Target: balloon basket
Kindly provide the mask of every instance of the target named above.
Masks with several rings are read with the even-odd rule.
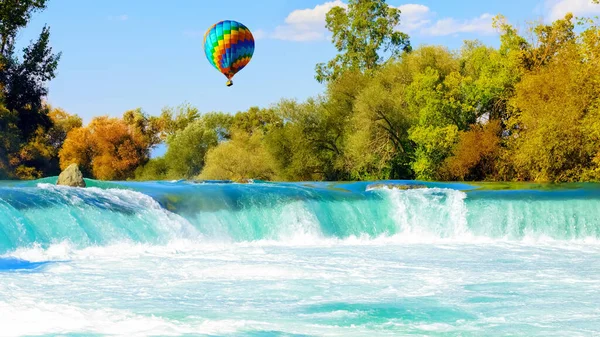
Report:
[[[233,84],[234,83],[230,80],[228,80],[226,84],[228,87],[232,86]]]

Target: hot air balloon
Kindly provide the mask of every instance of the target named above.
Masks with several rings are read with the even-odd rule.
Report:
[[[253,36],[249,29],[244,25],[238,22],[229,20],[225,20],[215,24],[207,30],[204,36],[204,50],[207,58],[211,65],[227,77],[227,86],[233,85],[232,78],[249,63],[253,55],[255,45]]]

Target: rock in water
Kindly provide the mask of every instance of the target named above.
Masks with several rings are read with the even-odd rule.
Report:
[[[425,185],[417,184],[404,184],[384,183],[379,183],[377,184],[368,185],[366,190],[380,189],[384,188],[391,189],[403,190],[420,189],[424,189],[429,188]]]
[[[83,178],[83,175],[79,169],[78,165],[74,163],[70,165],[60,174],[58,178],[57,185],[62,185],[74,187],[86,187],[86,184]]]

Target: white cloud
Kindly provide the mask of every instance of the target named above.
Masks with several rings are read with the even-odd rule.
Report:
[[[347,5],[340,0],[336,0],[328,2],[321,5],[317,5],[312,9],[308,9],[296,10],[289,14],[285,21],[287,24],[294,25],[299,25],[312,24],[321,25],[325,23],[326,15],[332,8],[338,6],[343,8],[347,8]]]
[[[592,3],[592,0],[546,0],[546,5],[549,10],[548,11],[550,20],[555,20],[563,18],[565,14],[570,12],[577,16],[596,15],[600,15],[600,5]]]
[[[111,21],[125,21],[129,19],[128,15],[124,14],[116,16],[110,16],[107,18]]]
[[[348,6],[340,0],[334,0],[318,5],[313,8],[296,10],[292,12],[286,17],[284,25],[277,26],[275,30],[267,36],[274,39],[293,41],[305,41],[324,40],[326,37],[325,19],[328,11],[337,6],[345,8]]]
[[[492,26],[493,15],[486,13],[478,17],[472,19],[462,20],[457,20],[453,18],[446,18],[438,20],[431,26],[423,28],[421,31],[424,35],[437,36],[444,36],[462,33],[493,34],[495,31]]]
[[[422,27],[430,23],[432,21],[429,19],[432,15],[431,10],[427,6],[419,4],[407,4],[396,7],[401,10],[401,20],[400,29],[405,32],[410,32]]]
[[[253,30],[252,34],[255,40],[264,39],[266,36],[267,38],[267,33],[265,31],[261,29],[258,29],[254,31]]]
[[[395,7],[401,10],[401,21],[398,29],[404,32],[421,35],[436,36],[456,35],[462,33],[489,34],[494,33],[492,25],[492,15],[487,13],[475,18],[463,20],[448,17],[435,20],[436,15],[428,6],[414,3],[410,3]],[[327,38],[328,32],[325,26],[326,15],[332,8],[338,6],[347,9],[347,4],[341,0],[331,0],[312,8],[293,10],[285,19],[285,24],[277,26],[271,31],[260,30],[255,34],[255,38],[265,38],[292,41],[321,41]],[[549,1],[588,1],[586,0],[545,0]]]

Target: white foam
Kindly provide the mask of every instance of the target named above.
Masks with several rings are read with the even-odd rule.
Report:
[[[402,234],[410,236],[423,237],[454,238],[459,238],[469,234],[467,227],[467,210],[465,202],[466,194],[456,190],[435,188],[427,189],[400,190],[385,188],[380,190],[386,194],[391,201],[391,206],[390,211]]]
[[[321,313],[301,314],[298,316],[312,319],[316,318],[321,319],[326,318],[324,319],[355,318],[359,317],[365,313],[363,312],[355,311],[339,310],[335,310],[337,311],[325,312]]]
[[[429,331],[467,333],[475,327],[485,329],[487,324],[516,325],[534,321],[554,310],[553,322],[561,321],[570,333],[568,321],[577,309],[592,322],[598,319],[593,305],[578,304],[582,298],[593,302],[597,296],[597,262],[600,257],[600,249],[588,255],[576,251],[563,251],[553,246],[549,249],[512,242],[496,242],[480,244],[450,242],[437,244],[391,243],[390,238],[362,240],[356,237],[355,241],[321,242],[313,247],[272,244],[268,242],[202,244],[190,241],[174,241],[164,246],[127,243],[103,247],[90,247],[78,250],[65,243],[47,250],[57,257],[70,257],[69,263],[51,263],[38,272],[0,273],[0,325],[8,335],[91,333],[123,336],[200,334],[221,335],[260,331],[279,331],[292,334],[333,335],[425,334]],[[437,321],[435,316],[409,321],[386,316],[376,317],[369,305],[407,309],[424,318],[439,309],[479,314],[472,320]],[[486,323],[484,319],[498,316],[496,304],[506,308],[508,322]],[[489,305],[467,301],[476,296],[490,296],[502,302]],[[558,296],[576,308],[555,311]],[[356,307],[335,306],[331,303],[361,304]],[[37,248],[34,254],[46,254],[44,250]],[[587,268],[570,267],[575,262]],[[516,298],[514,292],[528,293]],[[34,253],[22,251],[23,256]]]
[[[0,327],[2,336],[14,336],[46,334],[88,333],[121,336],[177,336],[183,334],[229,334],[237,332],[241,328],[263,329],[273,326],[263,322],[243,320],[223,320],[191,319],[187,322],[174,321],[151,315],[146,316],[132,313],[125,310],[90,308],[84,308],[74,305],[19,300],[14,302],[6,302],[0,301]]]
[[[441,238],[433,236],[409,235],[403,233],[392,236],[381,236],[376,238],[351,236],[344,239],[307,235],[302,237],[293,237],[290,241],[270,240],[262,240],[242,242],[220,241],[200,241],[181,239],[173,240],[166,244],[160,245],[137,243],[126,241],[105,246],[91,246],[79,249],[67,241],[51,245],[46,249],[37,244],[31,247],[21,247],[13,251],[0,255],[0,257],[12,257],[34,262],[80,260],[84,260],[100,258],[135,258],[141,256],[170,256],[186,254],[197,254],[238,250],[252,248],[259,253],[263,248],[276,247],[309,248],[356,247],[371,246],[375,247],[388,246],[388,247],[414,245],[430,245],[451,250],[458,250],[465,246],[497,247],[514,249],[535,247],[546,249],[554,249],[581,252],[600,252],[600,241],[595,239],[587,239],[566,241],[547,238],[526,237],[521,241],[517,241],[506,238],[496,239],[485,237],[477,237],[468,235],[458,238]]]
[[[42,189],[48,190],[61,196],[66,203],[78,207],[83,203],[82,196],[92,199],[100,197],[109,200],[116,205],[135,208],[138,217],[152,220],[153,224],[157,227],[156,229],[172,238],[183,238],[192,239],[200,237],[199,233],[193,225],[186,219],[161,207],[159,203],[151,197],[142,193],[136,191],[124,189],[103,189],[95,187],[89,187],[84,189],[65,186],[60,186],[49,184],[41,183],[37,186]]]

